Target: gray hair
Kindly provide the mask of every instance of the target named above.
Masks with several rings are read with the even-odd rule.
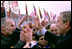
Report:
[[[9,18],[1,18],[1,26],[5,26],[6,22],[6,19],[11,19]]]
[[[4,17],[6,18],[1,18],[1,26],[7,27],[4,25],[6,24],[6,20],[11,18],[8,18]],[[1,33],[3,31],[1,27]]]
[[[71,24],[71,11],[65,11],[63,12],[59,13],[64,15],[61,17],[63,18],[61,18],[64,24],[67,20],[70,22],[70,26]]]

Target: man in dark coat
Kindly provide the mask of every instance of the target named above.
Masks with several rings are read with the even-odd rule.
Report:
[[[24,42],[24,38],[23,35],[20,35],[20,32],[19,31],[15,31],[16,29],[14,21],[8,18],[3,18],[1,19],[1,48],[23,48],[26,43]],[[14,41],[14,39],[17,39],[17,40]],[[19,36],[21,37],[19,38]],[[15,36],[15,35],[17,35]],[[16,37],[16,36],[18,36]],[[17,38],[18,37],[18,39]],[[15,32],[14,32],[15,31]],[[14,37],[13,36],[14,36]],[[15,38],[14,38],[15,37]],[[15,43],[14,43],[15,42]]]
[[[64,35],[60,36],[57,36],[48,31],[44,28],[42,27],[41,23],[40,23],[38,18],[34,20],[37,22],[35,23],[39,25],[37,25],[39,28],[39,30],[45,37],[44,36],[45,40],[46,40],[56,45],[55,48],[71,48],[71,11],[63,11],[65,12],[61,12],[58,18],[57,23],[57,27],[59,28],[60,32],[59,33]],[[28,42],[31,38],[31,36],[29,36],[31,33],[31,30],[27,28],[30,28],[27,26],[26,28],[28,29],[24,31],[26,32],[22,34],[24,34],[28,39],[27,40]],[[32,48],[37,48],[35,47],[40,48],[36,45],[31,41],[30,41],[32,44]],[[29,35],[28,35],[28,34],[29,34]]]
[[[45,30],[40,24],[39,27],[39,28],[41,32],[45,37],[45,41],[46,40],[56,45],[55,48],[71,48],[71,11],[63,11],[65,12],[61,12],[58,18],[57,23],[57,27],[59,28],[60,32],[60,34],[64,34],[63,35],[58,37],[58,36],[55,35],[50,32]]]

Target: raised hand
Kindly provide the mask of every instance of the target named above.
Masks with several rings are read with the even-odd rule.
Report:
[[[27,15],[23,17],[19,22],[17,26],[19,29],[20,27],[20,25],[27,19],[28,15]]]
[[[39,31],[41,31],[43,27],[38,18],[36,18],[35,21],[35,26],[39,28]]]
[[[32,26],[32,22],[29,22],[28,24],[31,29],[34,28]]]
[[[23,32],[21,32],[22,36],[23,34],[25,38],[24,37],[25,40],[23,41],[28,42],[32,41],[32,29],[28,26],[30,25],[25,25],[26,28],[22,28]]]

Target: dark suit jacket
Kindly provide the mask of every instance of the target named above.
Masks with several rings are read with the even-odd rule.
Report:
[[[71,28],[66,34],[63,38],[63,35],[58,37],[58,36],[55,35],[48,31],[46,31],[45,36],[45,40],[46,40],[56,45],[55,48],[71,48]]]

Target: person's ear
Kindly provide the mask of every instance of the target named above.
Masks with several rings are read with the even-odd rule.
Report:
[[[70,24],[70,22],[68,21],[66,21],[66,29]]]
[[[1,26],[1,29],[4,30],[4,26]]]

